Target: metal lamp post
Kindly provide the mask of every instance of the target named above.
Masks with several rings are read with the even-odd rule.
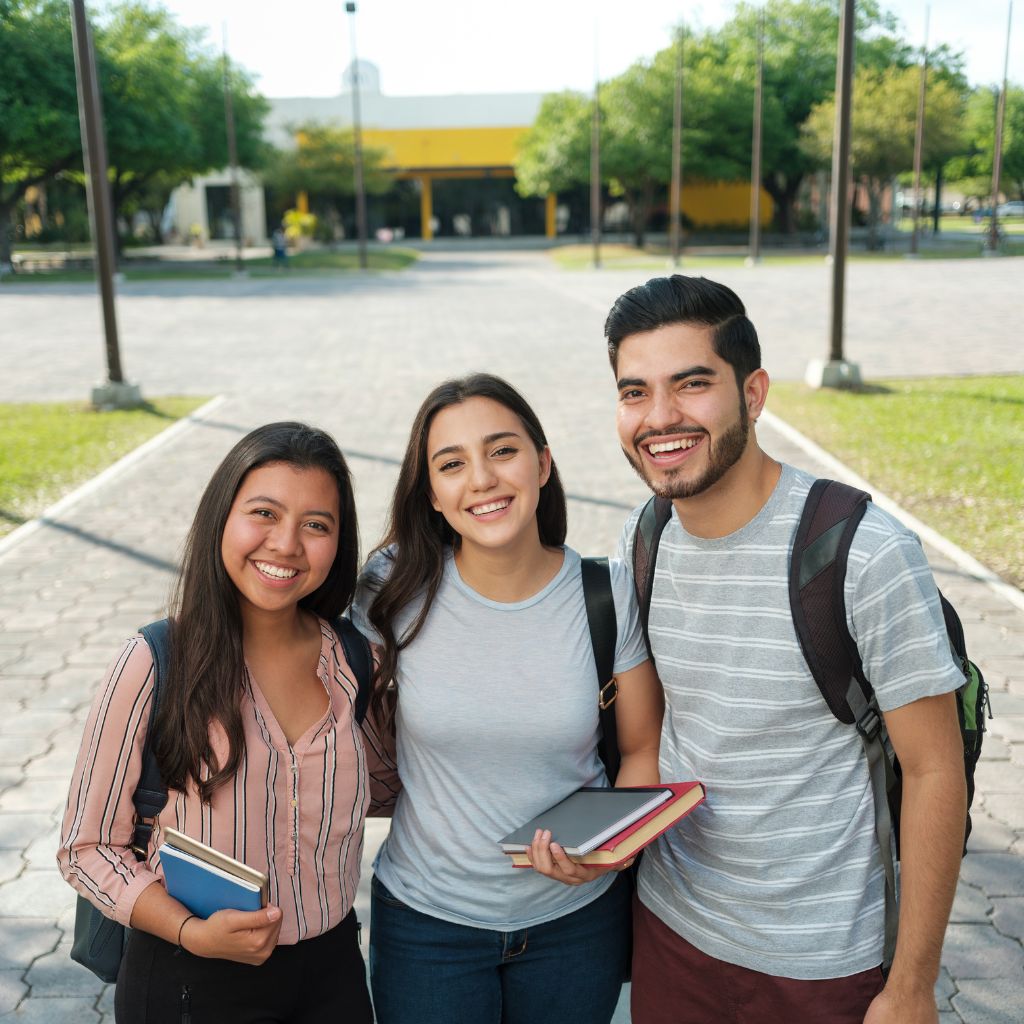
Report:
[[[73,41],[89,213],[96,254],[96,269],[103,317],[106,348],[107,380],[92,389],[91,402],[98,408],[124,408],[142,404],[139,384],[125,382],[121,364],[116,318],[113,276],[116,270],[112,208],[110,196],[101,99],[91,34],[83,0],[70,0]]]
[[[368,266],[367,245],[367,224],[366,201],[364,184],[361,124],[359,69],[357,53],[355,23],[356,3],[349,0],[344,6],[349,16],[351,51],[353,128],[354,140],[354,175],[359,267],[366,270]]]

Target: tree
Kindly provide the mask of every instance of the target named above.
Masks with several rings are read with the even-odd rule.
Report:
[[[9,266],[11,254],[10,226],[14,209],[29,187],[41,184],[63,171],[81,167],[82,160],[69,8],[65,0],[0,0],[0,268]]]
[[[766,0],[765,11],[764,88],[766,112],[771,104],[780,116],[769,129],[766,122],[762,183],[775,202],[776,227],[785,232],[796,230],[795,201],[805,175],[817,166],[817,157],[809,154],[802,140],[802,127],[813,109],[831,97],[835,87],[838,17],[835,0]],[[913,49],[897,36],[894,16],[883,13],[875,0],[861,0],[856,6],[856,51],[858,68],[880,71],[890,66],[905,67],[914,62]],[[761,4],[745,3],[738,5],[735,16],[720,30],[719,37],[736,63],[753,68]],[[943,51],[945,60],[955,62],[958,58]]]
[[[966,141],[964,154],[950,162],[949,174],[964,192],[985,199],[991,194],[994,147],[996,108],[999,92],[986,88],[978,88],[968,99],[964,118]],[[1001,182],[1004,193],[1024,200],[1024,88],[1010,84],[1008,88],[1004,125]]]
[[[515,165],[516,189],[521,196],[542,196],[565,191],[589,181],[591,135],[592,99],[579,92],[565,91],[545,95],[536,119],[522,140]]]
[[[355,152],[354,133],[351,128],[313,123],[308,123],[292,128],[296,141],[295,148],[276,152],[268,163],[264,176],[265,183],[289,195],[307,191],[335,221],[341,218],[348,200],[355,195]],[[363,181],[366,194],[384,194],[391,186],[394,176],[385,169],[386,150],[363,146]]]
[[[130,2],[114,9],[109,21],[96,31],[99,71],[103,96],[114,217],[126,216],[137,209],[147,209],[155,226],[172,190],[184,181],[228,164],[223,92],[224,59],[205,50],[200,34],[177,26],[166,11]],[[228,79],[232,92],[240,164],[258,168],[266,158],[261,125],[269,104],[253,90],[252,78],[236,67],[228,67]]]
[[[851,140],[851,163],[854,177],[864,181],[869,199],[869,249],[877,248],[883,194],[894,176],[912,167],[920,70],[914,67],[894,68],[880,72],[862,68],[856,72],[853,85]],[[963,99],[949,79],[935,78],[929,84],[926,104],[923,161],[927,166],[941,165],[962,147],[961,126]],[[804,128],[804,146],[809,157],[824,166],[831,160],[835,112],[834,97],[813,108]]]

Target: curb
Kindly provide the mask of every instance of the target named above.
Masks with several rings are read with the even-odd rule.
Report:
[[[1024,592],[1006,582],[954,543],[900,507],[894,500],[883,494],[837,459],[789,424],[767,410],[762,410],[761,419],[826,467],[841,481],[871,493],[874,503],[899,519],[923,541],[950,559],[962,570],[988,587],[1019,610],[1024,611]]]
[[[226,395],[216,396],[193,412],[147,440],[92,478],[47,508],[37,517],[23,524],[0,541],[0,560],[4,557],[8,552],[48,523],[54,520],[91,493],[125,472],[192,426],[200,422],[225,401]]]

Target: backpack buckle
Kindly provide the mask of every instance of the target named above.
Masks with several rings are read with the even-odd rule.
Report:
[[[601,710],[605,710],[611,706],[616,700],[618,694],[617,679],[613,676],[609,681],[600,688],[598,704]],[[608,695],[610,690],[610,697]]]
[[[875,741],[881,729],[883,721],[877,708],[872,705],[867,707],[860,717],[856,722],[856,727],[861,736],[869,742]]]

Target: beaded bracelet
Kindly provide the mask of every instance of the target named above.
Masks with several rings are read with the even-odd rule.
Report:
[[[176,944],[178,953],[187,952],[181,944],[181,937],[184,926],[192,919],[199,916],[191,912],[187,917],[183,919],[179,927]]]

